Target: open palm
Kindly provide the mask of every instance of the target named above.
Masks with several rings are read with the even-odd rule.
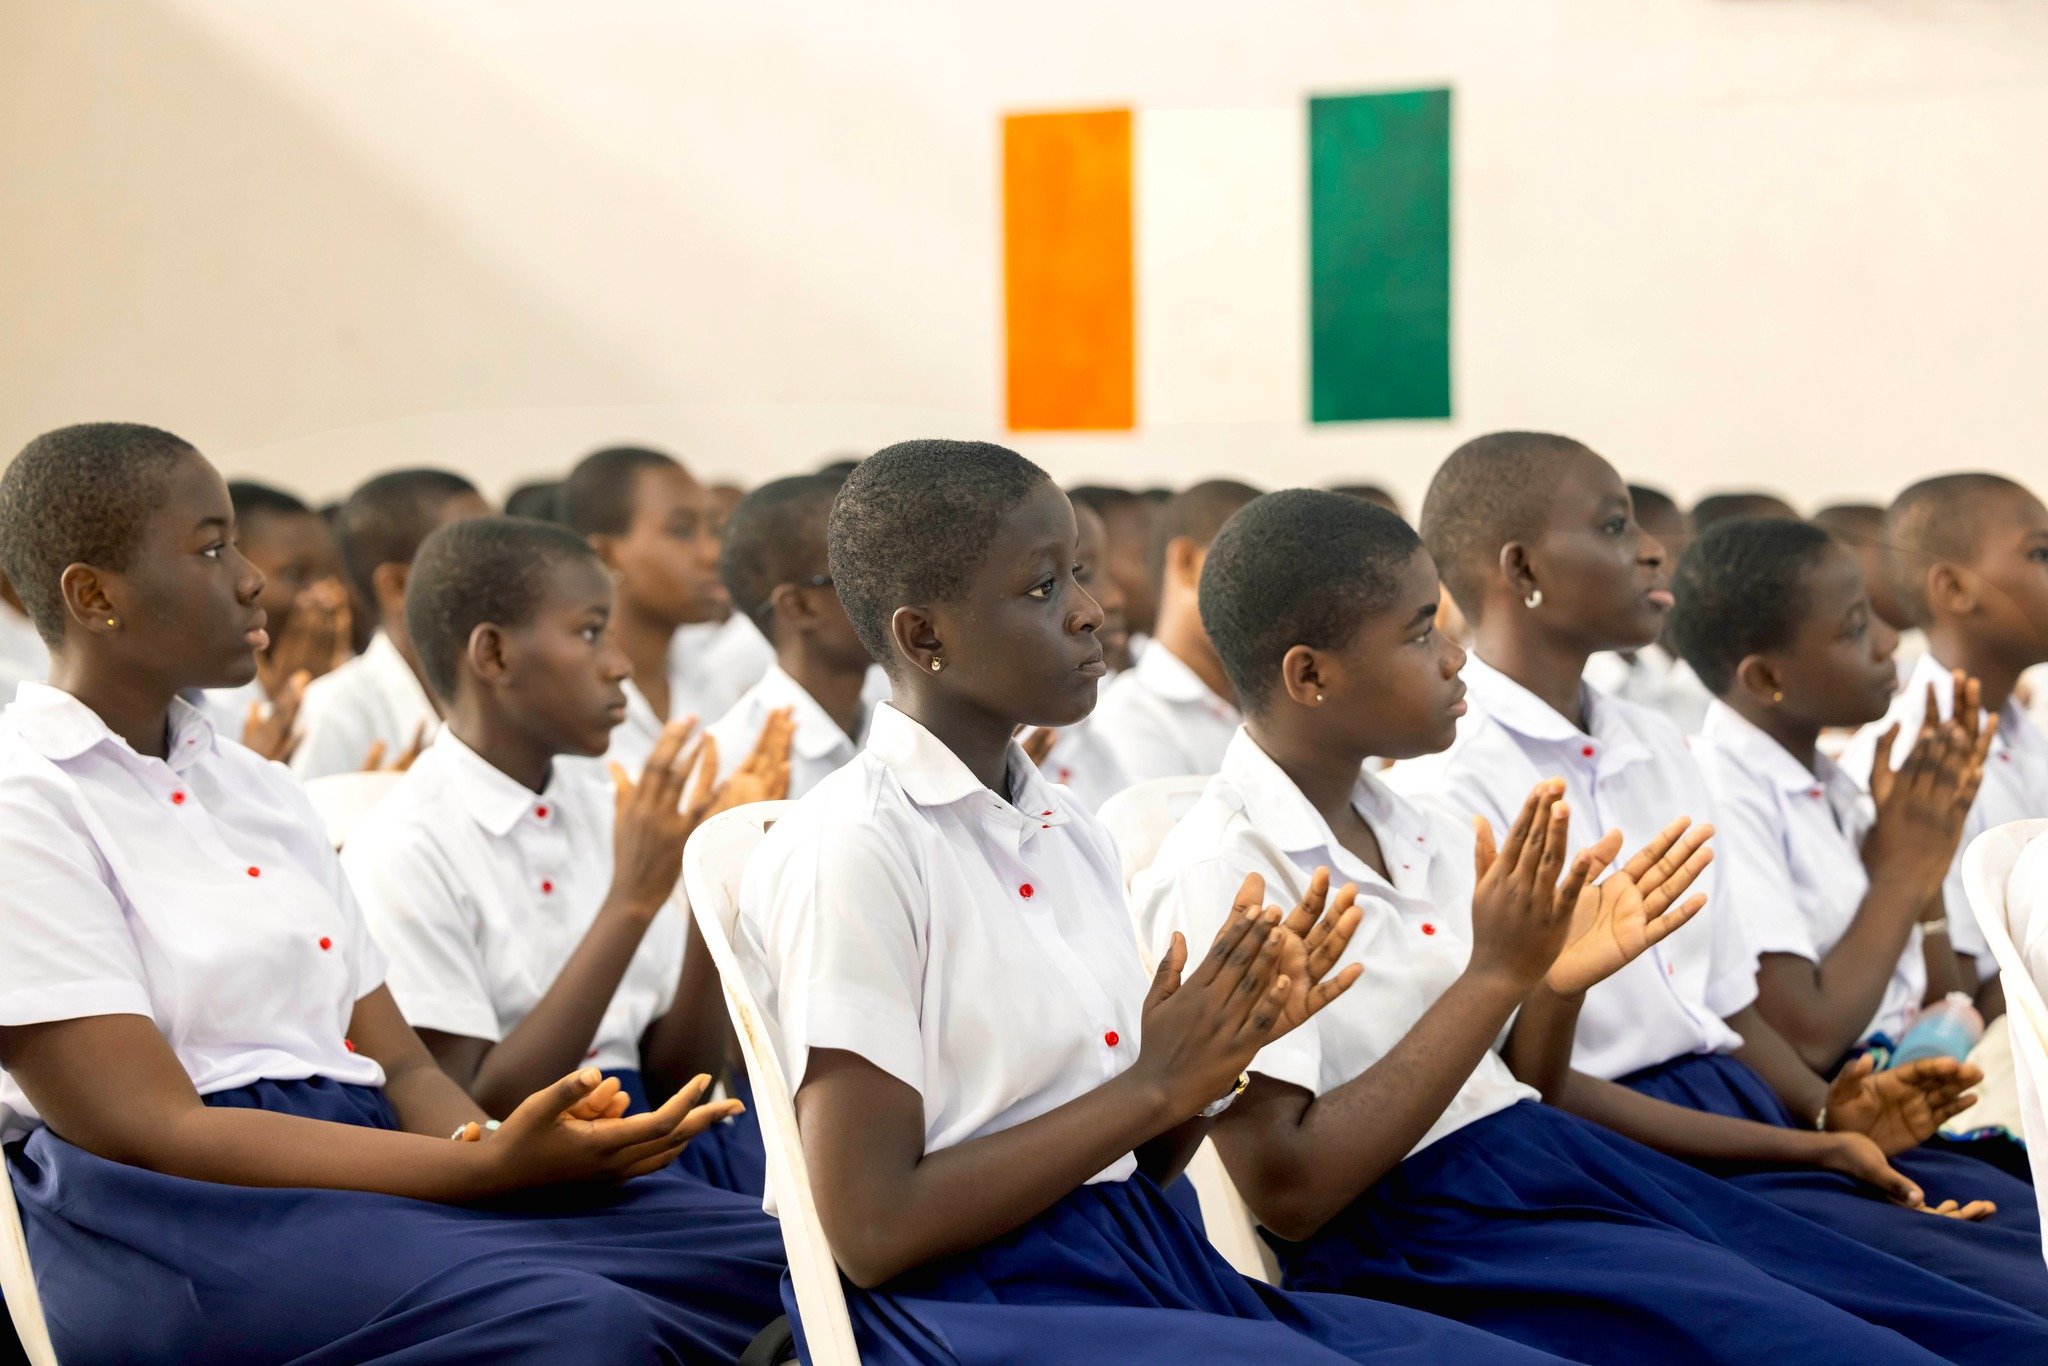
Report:
[[[1867,1054],[1844,1068],[1831,1086],[1826,1099],[1825,1119],[1829,1130],[1864,1133],[1889,1156],[1908,1150],[1932,1136],[1942,1125],[1976,1101],[1970,1088],[1983,1080],[1981,1069],[1949,1058],[1927,1059],[1883,1072],[1874,1072],[1874,1058]]]
[[[1546,985],[1558,995],[1577,996],[1609,977],[1688,922],[1706,903],[1702,894],[1674,905],[1711,861],[1713,852],[1705,846],[1713,831],[1710,825],[1693,827],[1687,818],[1672,822],[1626,864],[1601,881],[1585,887],[1576,901],[1566,944],[1546,974]],[[1611,861],[1619,849],[1620,832],[1611,832],[1587,851],[1599,865]]]

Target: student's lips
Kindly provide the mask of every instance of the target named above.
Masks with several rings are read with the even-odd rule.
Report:
[[[1446,708],[1447,714],[1455,718],[1464,716],[1468,710],[1468,704],[1466,698],[1467,689],[1461,682],[1455,690],[1452,700]]]
[[[1646,598],[1654,607],[1661,611],[1669,611],[1675,604],[1675,596],[1669,589],[1659,588],[1654,588],[1647,591]]]
[[[1078,671],[1088,678],[1099,678],[1105,675],[1107,671],[1106,657],[1099,652],[1092,657],[1082,662],[1078,667]]]

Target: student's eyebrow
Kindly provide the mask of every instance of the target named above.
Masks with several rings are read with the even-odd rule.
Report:
[[[1416,610],[1407,623],[1408,629],[1412,629],[1427,619],[1433,619],[1438,611],[1439,602],[1433,601]]]
[[[229,525],[229,518],[217,516],[210,516],[201,519],[195,524],[194,531],[204,531],[215,528],[225,530]]]

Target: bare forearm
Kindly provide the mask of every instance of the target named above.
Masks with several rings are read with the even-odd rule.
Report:
[[[1181,1175],[1201,1144],[1211,1133],[1214,1121],[1197,1116],[1184,1121],[1137,1148],[1135,1152],[1140,1170],[1162,1188]]]
[[[721,1077],[731,1062],[733,1038],[718,972],[693,916],[685,914],[688,924],[687,943],[676,995],[669,1009],[651,1025],[642,1039],[642,1072],[651,1103],[656,1104],[702,1072]]]
[[[1234,1107],[1218,1121],[1217,1142],[1249,1205],[1262,1222],[1286,1238],[1306,1238],[1397,1166],[1440,1118],[1493,1043],[1522,995],[1521,985],[1497,976],[1468,972],[1451,985],[1384,1057],[1358,1076],[1309,1102],[1292,1125],[1277,1123],[1274,1107],[1266,1101]],[[1260,1077],[1253,1087],[1268,1091],[1279,1084]]]
[[[466,1123],[483,1121],[491,1117],[423,1049],[419,1059],[388,1068],[384,1090],[402,1129],[407,1133],[444,1138]]]
[[[1827,1084],[1758,1012],[1754,1004],[1729,1017],[1727,1022],[1745,1041],[1733,1055],[1761,1075],[1801,1123],[1812,1123],[1826,1101]]]
[[[1574,1046],[1576,1025],[1583,998],[1561,996],[1540,983],[1523,1003],[1510,1032],[1504,1056],[1515,1077],[1538,1091],[1545,1100],[1553,1103],[1569,1072]]]
[[[1569,1071],[1556,1102],[1559,1107],[1668,1155],[1700,1161],[1804,1163],[1812,1160],[1815,1134],[1685,1108],[1642,1095],[1620,1084]]]
[[[1909,940],[1917,912],[1925,899],[1918,892],[1901,891],[1898,880],[1875,879],[1843,938],[1809,970],[1770,978],[1775,990],[1767,991],[1758,1004],[1775,1028],[1796,1048],[1804,1062],[1814,1069],[1831,1067],[1859,1038],[1876,1013]]]
[[[1930,933],[1922,930],[1921,951],[1927,979],[1927,988],[1922,1004],[1930,1004],[1958,991],[1973,995],[1977,984],[1974,971],[1966,975],[1946,930]]]
[[[90,1149],[100,1156],[183,1178],[244,1186],[328,1188],[365,1191],[456,1204],[495,1193],[481,1146],[426,1136],[309,1119],[257,1110],[203,1105],[182,1110],[166,1120],[139,1125]]]

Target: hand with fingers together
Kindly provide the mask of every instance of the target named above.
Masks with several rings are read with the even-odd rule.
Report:
[[[1874,1056],[1866,1054],[1843,1068],[1829,1088],[1824,1105],[1825,1125],[1830,1131],[1860,1133],[1872,1139],[1887,1156],[1905,1151],[1933,1136],[1942,1125],[1974,1104],[1978,1096],[1970,1090],[1984,1079],[1980,1068],[1949,1058],[1926,1059],[1882,1072],[1874,1071]]]
[[[689,744],[697,728],[694,718],[668,722],[660,733],[636,784],[616,762],[610,765],[615,790],[614,867],[607,905],[650,923],[671,897],[680,872],[683,848],[709,802],[709,778],[700,774],[694,798],[698,804],[695,812],[684,807],[683,792],[694,764],[701,769],[699,747]]]
[[[1711,862],[1714,852],[1706,845],[1714,830],[1710,825],[1693,826],[1687,817],[1673,821],[1623,866],[1580,891],[1573,910],[1566,943],[1544,978],[1548,988],[1561,996],[1577,996],[1624,967],[1687,923],[1707,903],[1704,895],[1693,896],[1674,906]],[[1611,862],[1619,848],[1621,835],[1615,830],[1587,850],[1595,870]]]
[[[1355,904],[1358,888],[1348,882],[1331,895],[1329,868],[1317,868],[1301,900],[1281,924],[1287,935],[1281,942],[1280,971],[1288,985],[1278,1037],[1304,1024],[1363,974],[1363,965],[1351,963],[1333,978],[1328,975],[1343,956],[1363,918]],[[1254,872],[1241,887],[1237,901],[1248,908],[1264,901],[1264,879]]]
[[[1565,872],[1570,816],[1561,780],[1545,780],[1531,790],[1503,846],[1496,851],[1492,829],[1482,816],[1475,819],[1475,887],[1472,903],[1473,945],[1468,971],[1500,973],[1525,992],[1544,979],[1564,948],[1582,892],[1619,846],[1615,837],[1579,854]]]
[[[1969,811],[1975,800],[1998,724],[1997,718],[1983,715],[1981,684],[1958,669],[1954,676],[1954,714],[1942,721],[1933,685],[1929,685],[1922,725],[1904,762],[1894,771],[1887,762],[1873,763],[1870,784],[1877,819],[1863,845],[1862,859],[1873,881],[1903,880],[1920,891],[1919,902],[1938,913],[1935,899],[1954,859]],[[1896,722],[1881,737],[1876,754],[1888,757],[1900,730]]]
[[[295,595],[287,622],[269,648],[257,656],[258,678],[266,695],[275,702],[285,684],[301,670],[313,679],[326,675],[350,657],[351,621],[348,592],[338,580],[326,579],[308,585]]]
[[[409,744],[392,763],[386,764],[385,760],[388,753],[388,747],[383,740],[373,741],[366,754],[361,771],[386,771],[403,772],[408,771],[425,747],[429,723],[421,720],[416,726]]]
[[[588,1067],[532,1095],[496,1129],[476,1136],[482,1157],[492,1166],[495,1186],[506,1191],[580,1182],[619,1182],[653,1173],[675,1160],[692,1138],[745,1108],[736,1100],[699,1104],[711,1084],[709,1075],[699,1075],[656,1110],[641,1115],[622,1116],[616,1082]]]
[[[303,734],[297,727],[297,717],[311,675],[302,669],[283,682],[272,695],[268,707],[259,702],[251,704],[244,721],[242,743],[248,748],[265,758],[282,763],[288,762],[297,749]]]
[[[739,806],[757,802],[781,800],[788,795],[790,780],[790,758],[795,726],[792,708],[780,708],[770,713],[752,752],[711,796],[701,820]],[[706,753],[702,763],[713,778],[718,766],[715,740],[707,735],[705,742]]]

